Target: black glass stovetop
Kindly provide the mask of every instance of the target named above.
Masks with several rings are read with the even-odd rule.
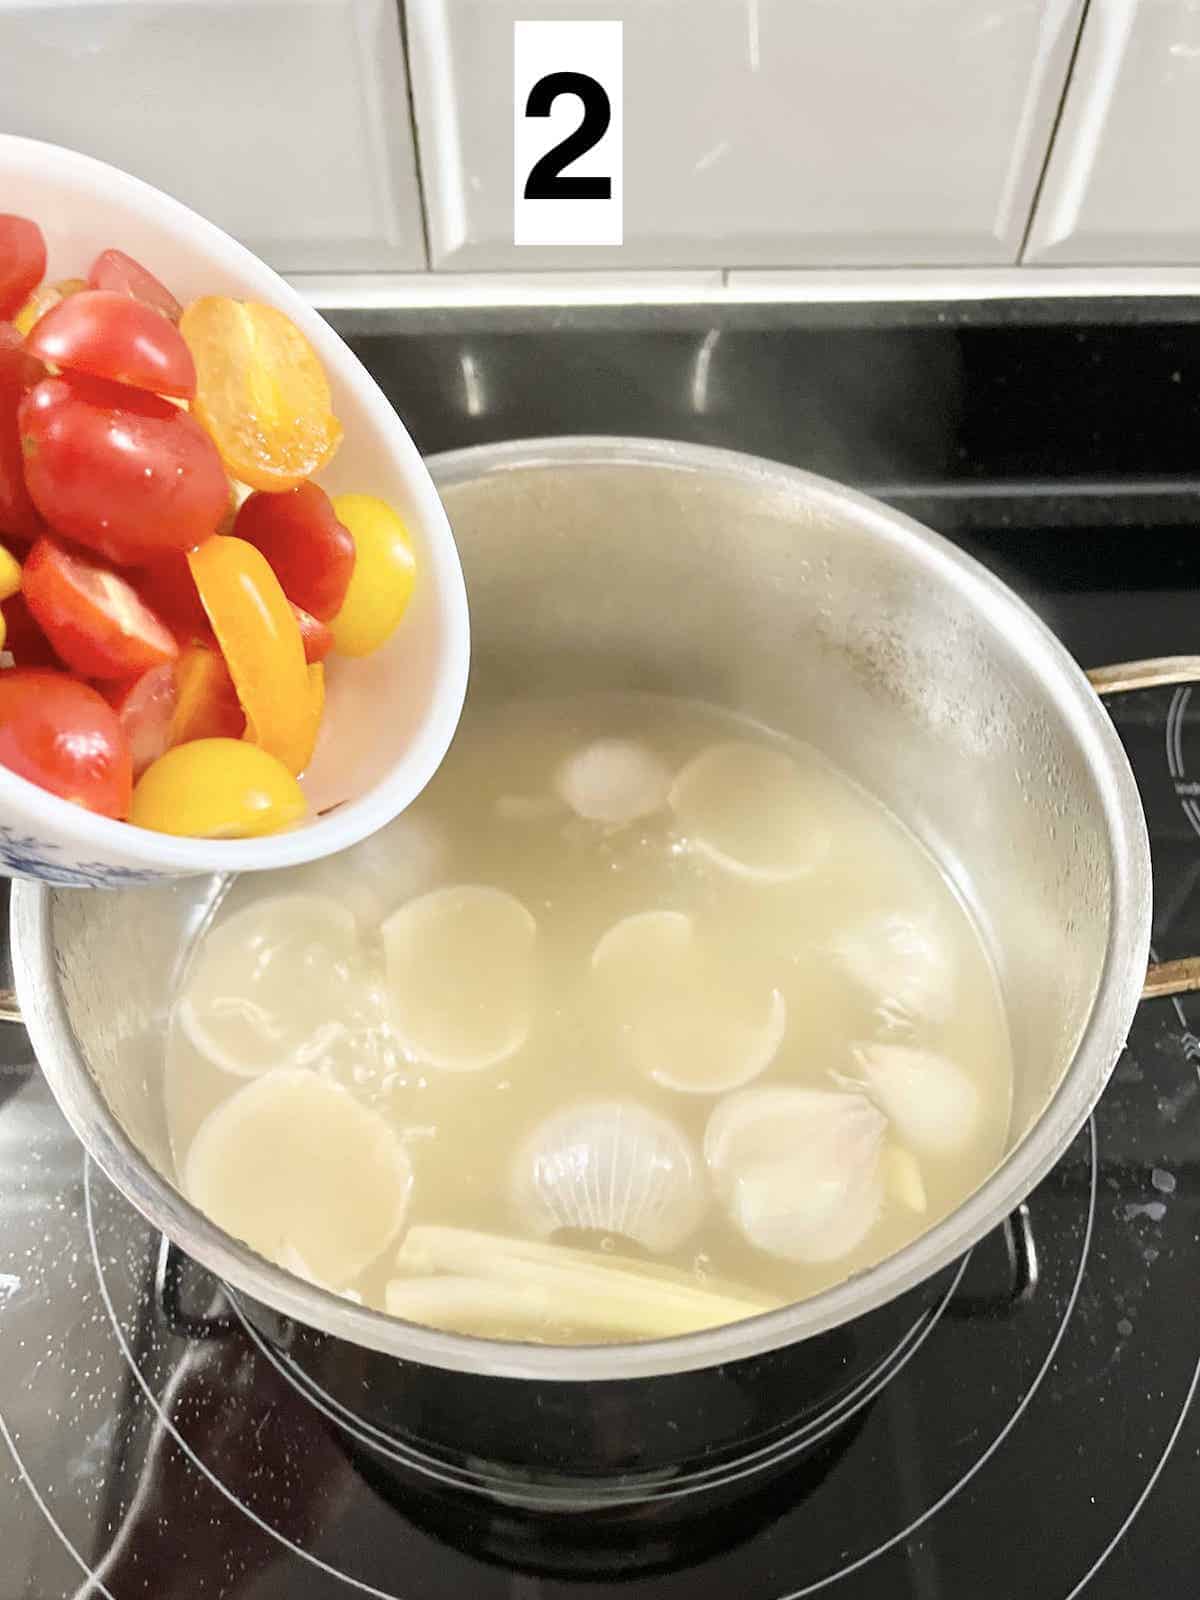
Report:
[[[474,1501],[408,1495],[360,1468],[367,1425],[293,1370],[226,1302],[212,1279],[165,1256],[161,1241],[81,1152],[56,1110],[19,1034],[0,1037],[0,1600],[93,1596],[163,1600],[567,1600],[643,1599],[1009,1600],[1113,1600],[1195,1593],[1200,1572],[1200,1080],[1200,999],[1145,1002],[1097,1113],[1029,1203],[978,1248],[938,1314],[831,1444],[820,1473],[801,1463],[715,1515],[661,1527],[633,1512],[573,1549],[571,1527]],[[1188,326],[972,328],[969,317],[956,326],[670,330],[611,328],[362,339],[360,346],[428,449],[520,434],[593,431],[661,433],[758,450],[877,488],[973,550],[1028,598],[1084,664],[1197,650],[1200,559],[1187,463],[1200,455],[1200,337]],[[1111,709],[1134,765],[1150,820],[1156,879],[1155,955],[1200,954],[1200,693],[1183,687],[1114,699]]]

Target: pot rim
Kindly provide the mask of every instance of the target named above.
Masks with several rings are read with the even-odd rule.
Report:
[[[752,1357],[818,1335],[893,1300],[958,1258],[1009,1215],[1065,1152],[1101,1094],[1125,1040],[1141,994],[1152,929],[1150,844],[1139,793],[1120,739],[1080,667],[1034,612],[1002,582],[944,538],[866,495],[800,469],[731,451],[679,442],[600,436],[565,436],[478,446],[434,456],[428,462],[439,491],[500,473],[574,466],[662,468],[804,489],[809,502],[854,521],[882,539],[915,548],[934,576],[951,585],[976,609],[999,619],[1070,721],[1098,784],[1111,855],[1112,898],[1106,954],[1089,1017],[1066,1074],[1026,1135],[963,1204],[903,1249],[820,1294],[751,1319],[695,1334],[638,1343],[547,1347],[448,1333],[401,1321],[301,1281],[220,1229],[186,1200],[139,1152],[111,1114],[76,1042],[55,978],[48,886],[29,880],[14,881],[11,914],[13,971],[24,1020],[45,1078],[83,1147],[130,1202],[175,1243],[236,1290],[330,1335],[410,1361],[465,1373],[554,1382],[624,1380],[691,1371]]]

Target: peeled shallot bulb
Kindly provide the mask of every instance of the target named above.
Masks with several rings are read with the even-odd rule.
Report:
[[[835,937],[832,950],[840,966],[875,1002],[892,1023],[941,1022],[949,1015],[953,1004],[955,972],[951,951],[930,920],[893,911],[877,913],[851,925]]]
[[[635,1066],[647,1077],[664,1087],[694,1093],[713,1093],[743,1086],[764,1071],[775,1057],[785,1033],[787,1016],[783,995],[760,978],[741,978],[730,970],[729,958],[704,948],[691,917],[675,911],[649,911],[624,918],[604,934],[593,951],[592,968]]]
[[[707,1202],[701,1162],[686,1134],[671,1121],[630,1099],[586,1101],[551,1115],[538,1126],[518,1151],[511,1170],[510,1192],[516,1213],[531,1235],[545,1239],[564,1229],[629,1239],[652,1253],[669,1252],[682,1243],[700,1222]]]
[[[668,797],[678,826],[691,850],[732,875],[760,883],[779,883],[805,876],[823,859],[829,848],[829,831],[819,819],[827,811],[828,797],[817,798],[812,777],[786,752],[757,742],[727,741],[709,746],[679,771]]]
[[[661,759],[644,745],[630,740],[601,738],[575,751],[562,763],[556,776],[556,787],[563,800],[580,818],[612,826],[627,824],[663,808],[672,777]]]
[[[516,1053],[526,1041],[533,1009],[535,919],[515,896],[487,885],[463,884],[436,890],[400,906],[382,925],[392,1028],[406,1056],[416,1063],[451,1071],[478,1071],[498,1065]]]
[[[957,1063],[930,1050],[874,1042],[856,1046],[855,1057],[863,1086],[892,1123],[898,1136],[922,1155],[949,1156],[963,1149],[977,1135],[982,1113],[982,1100],[976,1084]]]
[[[884,1194],[880,1158],[887,1121],[861,1093],[798,1088],[752,1088],[727,1097],[712,1112],[705,1135],[705,1158],[716,1190],[735,1226],[753,1247],[792,1262],[819,1264],[836,1260],[852,1252],[867,1236],[880,1214]]]

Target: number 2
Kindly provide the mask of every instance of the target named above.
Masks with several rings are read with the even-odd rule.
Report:
[[[565,176],[563,169],[595,146],[607,131],[612,116],[609,97],[601,84],[586,74],[570,71],[559,71],[547,75],[536,82],[530,91],[525,108],[526,117],[548,117],[555,100],[562,94],[575,94],[583,104],[583,117],[578,126],[537,161],[530,171],[524,190],[525,199],[612,198],[612,180],[606,176]]]

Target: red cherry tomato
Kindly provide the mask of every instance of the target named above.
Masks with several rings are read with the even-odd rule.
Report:
[[[0,535],[28,540],[35,539],[42,529],[42,521],[29,495],[24,479],[23,462],[17,417],[20,401],[27,388],[44,374],[41,364],[28,355],[23,341],[11,324],[0,322]]]
[[[22,569],[22,591],[31,612],[63,662],[86,678],[126,679],[174,659],[179,649],[168,627],[143,603],[129,581],[87,554],[70,551],[46,535],[35,544]]]
[[[102,687],[102,692],[116,711],[130,749],[134,779],[171,746],[171,734],[178,696],[176,663],[172,661],[150,668],[129,682]]]
[[[341,609],[354,567],[356,543],[337,517],[328,496],[316,483],[306,482],[294,489],[280,493],[258,491],[249,496],[238,511],[233,535],[255,545],[267,559],[288,598],[320,621],[329,621]]]
[[[128,815],[132,786],[131,755],[115,711],[96,690],[59,672],[12,669],[0,673],[0,763],[37,785],[90,810],[117,819]]]
[[[164,398],[76,373],[40,381],[21,401],[18,413],[25,463],[25,481],[34,504],[55,530],[122,563],[142,563],[166,551],[193,548],[212,534],[227,511],[230,487],[214,443],[190,416]]]
[[[195,361],[177,328],[144,302],[111,290],[89,289],[64,297],[41,316],[26,338],[27,348],[36,357],[58,367],[169,396],[190,399],[196,391]]]
[[[135,260],[120,250],[111,249],[103,252],[97,257],[88,274],[88,283],[91,288],[110,290],[124,294],[151,306],[176,324],[182,315],[182,306],[162,283]]]
[[[204,642],[215,649],[215,638],[195,585],[185,552],[171,552],[131,573],[130,578],[140,596],[171,630],[182,645],[194,641]]]
[[[44,237],[38,225],[29,219],[11,214],[0,214],[0,318],[9,319],[14,316],[43,277],[46,269],[46,250]]]
[[[307,664],[312,664],[323,661],[331,652],[334,646],[334,634],[330,627],[293,602],[289,602],[298,622]]]
[[[19,592],[0,604],[4,620],[6,637],[5,648],[12,656],[16,667],[58,667],[62,665],[45,634],[30,612],[23,594]]]

